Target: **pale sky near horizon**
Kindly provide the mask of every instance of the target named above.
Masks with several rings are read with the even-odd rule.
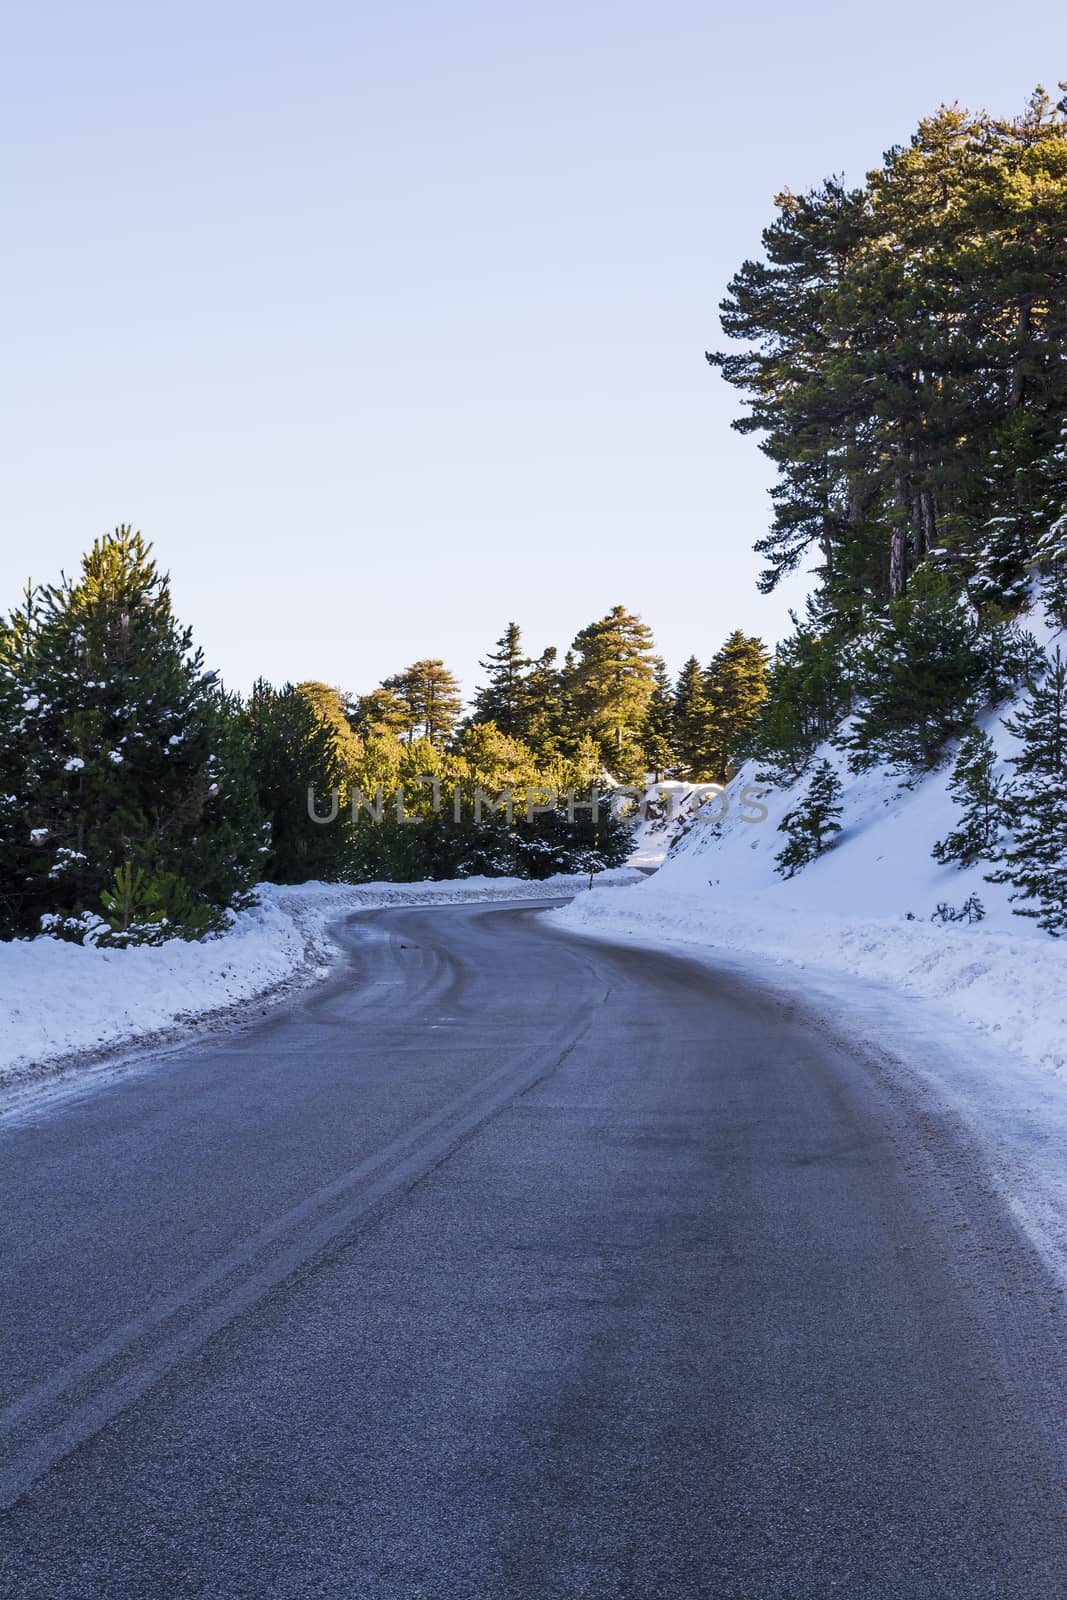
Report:
[[[172,575],[176,607],[232,687],[313,676],[361,692],[418,656],[442,656],[472,691],[478,659],[513,618],[531,650],[558,645],[618,601],[642,613],[673,671],[692,650],[706,660],[733,626],[778,638],[805,584],[768,599],[756,593],[753,542],[767,527],[769,471],[754,440],[730,430],[739,402],[703,359],[721,341],[716,308],[732,271],[757,248],[780,188],[806,189],[834,170],[856,179],[943,100],[1014,113],[1035,85],[1067,76],[1061,8],[1036,0],[1016,27],[999,6],[900,0],[889,14],[850,3],[739,5],[239,4],[119,5],[41,1],[0,10],[0,102],[4,380],[0,393],[0,612],[14,605],[25,579],[54,580],[99,534],[125,520],[144,530]]]

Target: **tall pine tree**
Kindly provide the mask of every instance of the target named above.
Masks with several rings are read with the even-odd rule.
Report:
[[[479,665],[487,675],[487,682],[475,693],[473,721],[493,722],[502,733],[512,738],[524,738],[526,734],[527,687],[526,675],[533,664],[522,650],[521,633],[518,624],[510,622],[491,653]]]
[[[725,782],[731,774],[741,753],[745,736],[756,718],[766,695],[767,653],[762,640],[735,629],[712,660],[705,675],[704,690],[708,708],[708,741],[704,765],[713,781]]]
[[[674,737],[674,694],[669,674],[662,658],[656,657],[653,663],[654,679],[652,694],[649,699],[641,732],[641,749],[646,770],[656,782],[665,777],[673,770],[675,762]]]
[[[709,725],[710,713],[706,687],[706,676],[695,654],[684,663],[675,688],[674,697],[674,741],[679,771],[686,776],[695,780],[706,780],[711,776],[708,766]]]
[[[640,732],[654,685],[654,654],[651,630],[636,616],[617,604],[606,616],[584,628],[574,640],[575,661],[568,687],[583,731],[597,738],[606,767],[619,777],[636,778],[641,776]]]
[[[403,672],[385,680],[382,687],[397,696],[405,709],[405,731],[408,741],[422,736],[434,744],[445,744],[451,736],[459,720],[462,708],[462,698],[458,682],[439,658],[427,658],[415,662]]]
[[[523,737],[541,763],[550,763],[567,748],[567,732],[561,672],[557,664],[557,649],[550,645],[533,662],[524,681]]]
[[[345,802],[351,773],[337,727],[319,713],[308,694],[288,684],[277,690],[264,680],[258,680],[243,712],[251,750],[252,772],[259,804],[269,824],[264,872],[275,883],[297,883],[312,880],[335,881],[344,875],[348,829],[342,815],[325,824],[310,819],[308,790],[313,788],[318,815],[329,816],[334,788],[338,791],[338,809]]]

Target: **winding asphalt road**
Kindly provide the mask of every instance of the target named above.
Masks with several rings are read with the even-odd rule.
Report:
[[[365,1600],[632,1597],[636,1600],[964,1600],[1060,1600],[1067,1591],[1064,1307],[951,1125],[859,1042],[844,1048],[782,990],[671,955],[570,938],[528,908],[456,907],[365,914],[345,926],[350,965],[337,981],[268,1019],[0,1125],[3,1283],[0,1593],[6,1600]]]

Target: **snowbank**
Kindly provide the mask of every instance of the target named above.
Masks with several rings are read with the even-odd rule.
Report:
[[[933,861],[931,848],[958,824],[958,810],[947,789],[956,749],[949,749],[941,768],[911,783],[883,768],[852,774],[842,753],[825,744],[815,755],[830,760],[842,781],[842,832],[826,853],[787,880],[775,870],[774,858],[786,841],[778,825],[806,791],[811,775],[764,795],[765,818],[742,796],[758,782],[755,767],[745,766],[720,800],[713,800],[675,843],[654,878],[600,900],[593,896],[555,915],[572,929],[748,953],[776,963],[788,961],[801,970],[887,981],[899,991],[939,1002],[960,1021],[1067,1083],[1067,939],[1055,940],[1012,910],[1008,886],[986,883],[987,862],[965,869]],[[996,748],[1002,774],[1012,776],[1005,759],[1019,747],[1003,725],[1018,707],[1009,703],[981,719]],[[959,908],[974,893],[983,901],[985,920],[969,925],[930,921],[941,904]],[[1062,634],[1031,613],[1025,623],[1046,651],[1062,641]]]
[[[986,924],[963,927],[809,910],[758,897],[737,897],[705,880],[703,890],[670,872],[671,862],[654,879],[603,897],[584,897],[551,916],[574,931],[699,948],[710,955],[729,956],[741,952],[820,977],[835,973],[887,982],[906,993],[939,1002],[960,1021],[1067,1082],[1067,941],[987,930]]]
[[[328,975],[336,950],[327,930],[344,913],[390,904],[433,904],[458,900],[536,899],[583,892],[588,879],[567,875],[539,881],[499,878],[472,878],[442,883],[342,885],[260,886],[260,904],[238,915],[232,928],[222,937],[197,944],[176,940],[163,945],[122,950],[94,949],[46,938],[0,943],[0,1079],[16,1077],[55,1058],[138,1041],[148,1035],[294,985],[306,984]],[[599,874],[598,883],[626,884],[639,875],[626,869]]]

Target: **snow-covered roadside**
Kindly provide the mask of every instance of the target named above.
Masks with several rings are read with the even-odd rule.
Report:
[[[989,882],[990,861],[940,864],[933,848],[960,825],[959,807],[948,786],[958,744],[947,748],[940,768],[909,777],[881,766],[852,772],[842,750],[827,742],[816,751],[808,771],[793,783],[778,787],[751,762],[744,765],[724,793],[667,835],[648,824],[648,843],[665,837],[670,849],[661,868],[647,883],[600,901],[582,902],[561,915],[567,926],[745,952],[770,962],[790,961],[806,970],[888,982],[898,991],[938,1002],[960,1022],[986,1036],[990,1042],[1067,1084],[1067,939],[1054,939],[1013,910],[1009,884]],[[826,759],[841,783],[841,830],[828,850],[789,878],[776,869],[776,856],[786,842],[780,824],[805,796],[815,764]],[[999,777],[1012,778],[1011,757],[1020,749],[1008,726],[1027,696],[1025,692],[978,719],[993,743]],[[1046,653],[1062,643],[1062,631],[1043,620],[1037,607],[1025,622]],[[969,901],[981,901],[982,921],[946,921]]]
[[[589,880],[582,876],[559,875],[540,881],[500,878],[474,878],[438,883],[342,885],[260,886],[260,904],[239,914],[232,928],[222,937],[195,944],[177,940],[158,946],[114,950],[90,948],[46,938],[0,943],[0,1083],[16,1081],[58,1058],[131,1044],[169,1028],[329,976],[338,949],[328,930],[345,913],[384,905],[532,899],[583,893]],[[598,885],[629,884],[640,874],[622,868],[599,875]]]
[[[672,881],[669,866],[652,879],[602,898],[587,897],[550,915],[571,930],[695,947],[722,956],[742,951],[771,964],[788,964],[819,979],[835,973],[879,981],[907,994],[935,1001],[966,1026],[986,1035],[989,1042],[1057,1078],[1067,1094],[1067,942],[978,928],[893,919],[843,915],[730,896],[709,882],[701,892]]]

